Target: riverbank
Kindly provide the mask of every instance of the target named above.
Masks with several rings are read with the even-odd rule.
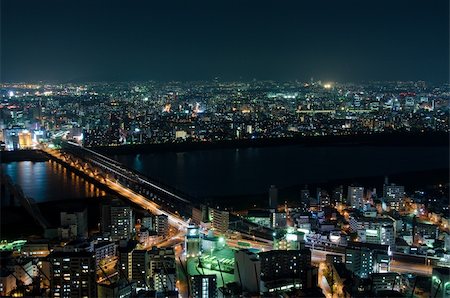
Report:
[[[254,139],[232,140],[228,140],[213,142],[188,142],[156,144],[130,144],[118,146],[100,146],[91,148],[107,155],[117,155],[159,152],[183,152],[199,150],[206,150],[236,148],[263,147],[271,147],[291,145],[316,146],[414,146],[449,146],[449,137],[447,133],[386,133],[357,135],[321,136],[303,136],[288,138]]]
[[[374,176],[358,177],[341,179],[325,180],[316,183],[291,185],[283,188],[279,188],[279,205],[286,201],[290,206],[294,206],[300,203],[300,191],[306,187],[310,191],[310,196],[315,197],[317,188],[321,188],[330,194],[336,187],[343,186],[343,194],[346,198],[347,188],[350,185],[360,185],[368,189],[376,188],[378,195],[382,195],[382,188],[385,176]],[[449,167],[440,169],[423,171],[413,171],[394,174],[389,176],[389,182],[405,186],[405,190],[407,194],[411,194],[414,190],[429,190],[440,184],[445,185],[449,185]],[[268,189],[266,193],[258,193],[240,196],[213,196],[206,198],[199,198],[199,202],[240,210],[252,208],[265,208],[268,203]]]

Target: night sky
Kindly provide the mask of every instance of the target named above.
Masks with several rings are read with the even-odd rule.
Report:
[[[277,0],[271,1],[223,1],[219,0],[199,1],[97,1],[43,1],[1,0],[1,81],[36,81],[45,80],[62,82],[91,80],[208,80],[218,77],[224,80],[272,79],[277,80],[309,80],[311,76],[317,79],[339,81],[392,80],[423,80],[435,82],[448,82],[449,58],[449,0],[392,0],[324,1],[320,0],[300,1]]]

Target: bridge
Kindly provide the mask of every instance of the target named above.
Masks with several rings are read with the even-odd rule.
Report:
[[[187,227],[187,222],[192,214],[192,204],[188,196],[161,183],[155,182],[131,169],[112,159],[91,149],[85,148],[73,142],[64,142],[61,150],[56,150],[48,148],[42,148],[50,157],[67,166],[77,170],[90,177],[122,196],[145,209],[155,214],[164,214],[168,216],[170,225],[181,227]]]

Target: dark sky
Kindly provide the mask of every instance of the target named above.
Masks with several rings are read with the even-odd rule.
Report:
[[[449,60],[449,0],[360,0],[356,1],[290,0],[256,1],[245,0],[173,1],[169,0],[115,1],[91,1],[1,0],[1,81],[16,81],[50,80],[55,81],[94,80],[195,80],[219,77],[225,80],[241,79],[294,79],[307,80],[311,77],[324,80],[345,81],[378,80],[424,80],[436,82],[448,82]]]

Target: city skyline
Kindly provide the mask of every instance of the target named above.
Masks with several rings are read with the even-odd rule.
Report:
[[[0,297],[230,298],[235,297],[347,298],[370,297],[450,298],[450,166],[449,14],[449,1],[398,0],[286,1],[265,0],[165,1],[5,0],[1,2],[0,87]]]

